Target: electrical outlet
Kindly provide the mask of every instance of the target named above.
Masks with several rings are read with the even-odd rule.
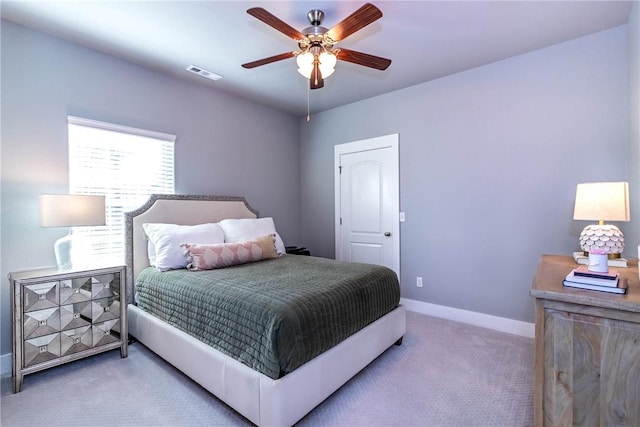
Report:
[[[422,277],[417,277],[416,282],[416,286],[418,287],[422,287],[423,285]]]

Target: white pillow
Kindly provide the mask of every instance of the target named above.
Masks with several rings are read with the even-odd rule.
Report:
[[[240,242],[257,238],[269,234],[276,234],[276,249],[279,254],[286,253],[284,243],[276,231],[273,218],[269,217],[264,218],[232,219],[223,220],[218,223],[224,232],[225,243],[231,243]]]
[[[159,271],[186,268],[187,262],[184,249],[179,246],[184,243],[212,244],[219,243],[224,243],[224,234],[221,228],[215,223],[200,224],[191,226],[159,223],[144,223],[143,227],[148,237],[149,241],[154,247],[155,254],[150,254],[149,253],[150,264],[155,266]]]
[[[147,253],[149,261],[150,266],[155,266],[156,262],[156,258],[155,247],[152,241],[148,239],[147,244]]]

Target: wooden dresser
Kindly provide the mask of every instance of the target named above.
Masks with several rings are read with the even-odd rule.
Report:
[[[626,296],[602,292],[563,287],[562,280],[577,265],[571,256],[542,255],[532,286],[531,295],[536,299],[535,412],[535,426],[640,426],[640,287],[636,260],[631,260],[628,268],[614,269],[629,280],[629,287]]]

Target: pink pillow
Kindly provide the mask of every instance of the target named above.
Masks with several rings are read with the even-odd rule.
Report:
[[[278,257],[275,245],[275,234],[271,234],[242,242],[211,244],[183,244],[180,246],[186,249],[187,265],[188,269],[194,271],[216,269]]]

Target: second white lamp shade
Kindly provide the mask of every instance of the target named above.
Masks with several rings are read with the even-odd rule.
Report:
[[[40,225],[44,227],[62,227],[95,226],[105,225],[106,221],[105,206],[105,197],[93,195],[40,195],[39,200],[39,211]],[[69,233],[55,242],[54,249],[58,269],[62,271],[69,270],[74,267],[73,262],[72,249],[78,242],[74,243],[73,236]]]
[[[40,225],[44,227],[63,227],[86,226],[96,226],[105,225],[105,197],[93,195],[41,195],[39,198],[39,211]]]

